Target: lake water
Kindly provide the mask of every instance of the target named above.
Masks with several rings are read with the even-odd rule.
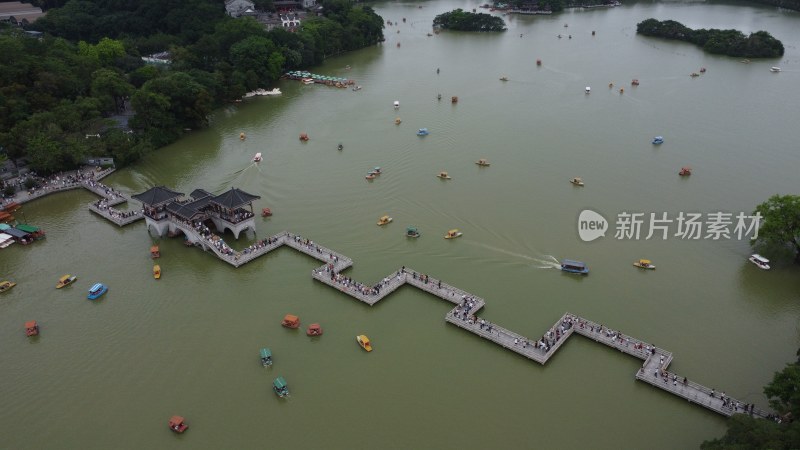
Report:
[[[762,388],[793,357],[800,342],[800,277],[790,258],[774,257],[772,271],[762,271],[746,261],[751,250],[746,240],[639,239],[615,240],[613,223],[620,212],[748,213],[774,193],[797,193],[800,50],[797,13],[740,3],[642,2],[609,9],[571,10],[552,16],[505,16],[510,31],[502,34],[429,33],[435,15],[476,2],[376,3],[377,12],[398,25],[385,28],[385,44],[335,58],[313,72],[355,79],[364,88],[357,92],[283,80],[281,97],[255,99],[216,111],[212,125],[107,178],[106,183],[132,194],[160,184],[187,193],[198,187],[217,193],[233,186],[261,196],[254,208],[271,207],[275,216],[257,220],[257,236],[225,239],[237,248],[281,230],[293,231],[355,259],[347,275],[371,284],[405,264],[487,299],[482,317],[535,339],[567,310],[674,352],[672,369],[710,387],[764,407]],[[445,323],[446,303],[407,287],[370,308],[310,279],[317,262],[285,248],[236,270],[177,239],[160,239],[163,279],[153,281],[148,250],[154,240],[140,223],[120,230],[87,210],[93,194],[74,190],[25,205],[24,219],[45,229],[49,238],[30,247],[14,246],[0,253],[0,277],[19,284],[0,299],[0,448],[10,448],[383,448],[691,448],[724,432],[726,419],[634,380],[639,361],[579,337],[572,338],[544,368]],[[767,30],[787,46],[783,59],[750,62],[707,54],[692,45],[636,36],[636,23],[650,17],[676,20],[690,27]],[[587,244],[578,238],[576,218],[587,207],[611,220],[607,236]],[[321,322],[326,335],[314,340],[278,325],[286,312],[299,315],[303,323]],[[593,272],[581,279],[547,267],[552,257],[584,260]],[[271,393],[271,380],[280,374],[287,379],[293,397],[283,402]],[[185,416],[191,429],[182,436],[170,434],[166,422],[173,413]],[[97,303],[85,300],[85,291],[94,281],[109,284],[110,292]],[[58,291],[52,286],[64,272],[80,277],[74,286]],[[275,366],[262,369],[257,352],[265,345],[273,350]],[[355,345],[355,334],[370,336],[376,349],[368,355]],[[39,320],[41,337],[25,338],[23,322]],[[640,258],[652,259],[657,271],[639,271],[630,264]],[[385,173],[371,183],[363,179],[367,170],[379,164]],[[407,225],[418,226],[423,236],[413,241],[402,236]],[[441,239],[450,227],[465,232],[458,240]],[[388,227],[374,225],[384,213],[395,219]],[[685,164],[695,169],[691,178],[676,175]],[[578,189],[567,181],[581,175],[587,186]],[[248,162],[257,151],[265,157],[258,168]],[[434,176],[443,169],[453,177],[445,183]],[[661,147],[649,143],[655,134],[666,137]],[[476,167],[478,158],[489,158],[492,167]],[[431,130],[427,138],[414,135],[421,126]]]

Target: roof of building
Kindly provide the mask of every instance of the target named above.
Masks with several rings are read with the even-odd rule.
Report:
[[[260,199],[260,196],[250,194],[235,188],[231,188],[230,190],[211,199],[211,203],[214,203],[226,208],[233,209],[243,205],[252,203],[253,200]]]
[[[209,197],[213,197],[213,194],[212,194],[208,192],[203,189],[195,189],[190,193],[190,197],[195,200],[198,200]]]
[[[161,205],[183,195],[183,193],[177,192],[162,186],[155,186],[142,193],[134,195],[131,197],[147,205]]]

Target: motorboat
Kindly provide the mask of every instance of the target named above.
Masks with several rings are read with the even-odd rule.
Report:
[[[303,84],[308,85],[315,83],[313,78],[302,78],[301,81]]]
[[[399,109],[400,105],[400,102],[398,101],[394,101],[393,104],[394,109]]]
[[[240,140],[245,140],[246,138],[246,136],[244,132],[241,132],[239,136]]]
[[[304,142],[305,142],[309,140],[309,137],[307,133],[302,133],[299,135],[299,139]]]
[[[536,61],[536,65],[539,66],[543,65],[542,64],[542,60],[541,59],[537,59]]]
[[[73,275],[66,274],[61,277],[58,281],[55,288],[60,289],[67,286],[68,286],[78,279],[77,278],[77,277]]]
[[[372,348],[371,343],[369,339],[366,335],[357,335],[356,339],[358,343],[365,351],[370,352],[372,351]]]
[[[108,287],[101,283],[96,283],[89,289],[88,293],[87,298],[91,300],[95,300],[103,295],[108,291]]]
[[[631,85],[636,86],[638,86],[640,84],[638,79],[634,79],[631,81]]]
[[[500,79],[500,81],[507,81],[509,80],[507,76],[501,76]]]
[[[696,72],[692,72],[690,75],[690,77],[694,78],[695,77],[699,77],[700,75],[700,74]]]
[[[664,142],[664,138],[661,136],[655,136],[652,141],[652,144],[657,145],[659,145],[663,143]]]
[[[7,281],[4,281],[0,282],[0,293],[6,292],[15,286],[16,286],[16,282]]]
[[[397,117],[396,116],[394,123],[397,125],[401,124],[402,122],[401,118]]]
[[[278,376],[273,382],[273,390],[277,396],[281,398],[285,398],[289,396],[289,392],[287,382],[282,376]]]
[[[262,161],[262,155],[259,151],[258,153],[256,153],[252,159],[253,163],[257,163]]]
[[[39,327],[36,321],[29,321],[25,323],[26,336],[35,336],[39,334]]]
[[[448,231],[444,237],[446,239],[452,239],[460,237],[464,234],[457,229],[452,229]]]
[[[261,215],[263,217],[268,217],[272,215],[272,212],[270,208],[262,208]]]
[[[704,67],[701,67],[699,70],[700,73],[704,73],[708,70]]]
[[[363,86],[357,85],[352,88],[353,91],[358,91],[362,89],[362,87]]]
[[[188,429],[188,425],[185,424],[185,419],[180,416],[172,416],[169,420],[168,424],[170,429],[174,432],[180,434],[184,432]]]
[[[643,269],[655,270],[655,267],[650,260],[642,259],[639,260],[633,263],[634,266]]]
[[[437,94],[437,100],[441,100],[442,98],[441,94]]]
[[[371,173],[372,172],[376,175],[381,175],[382,171],[381,167],[380,166],[376,166],[372,169]]]
[[[368,180],[372,180],[376,178],[377,174],[371,171],[370,172],[369,171],[365,177]]]
[[[263,367],[267,367],[272,365],[273,363],[271,351],[269,348],[262,348],[260,351],[260,359]]]
[[[420,128],[416,134],[419,136],[427,136],[429,133],[428,129],[426,128]]]
[[[490,163],[485,159],[478,159],[480,160],[476,161],[476,164],[480,166],[486,167],[490,166]]]
[[[421,236],[421,234],[416,227],[410,226],[406,228],[406,234],[405,232],[406,237],[417,238]]]
[[[337,146],[337,150],[341,151],[342,149],[343,151],[343,144],[341,143],[340,142]]]
[[[578,186],[584,186],[585,184],[582,179],[583,178],[577,177],[573,177],[575,178],[570,179],[570,182],[575,185]]]
[[[769,260],[758,254],[753,254],[747,259],[751,262],[760,268],[766,270],[770,270]]]
[[[393,218],[385,215],[386,216],[383,216],[378,220],[377,225],[380,226],[385,225],[393,221]]]
[[[150,254],[152,259],[155,259],[160,257],[160,251],[159,246],[155,245],[152,245],[150,249]]]
[[[281,323],[281,325],[287,328],[296,329],[300,326],[300,321],[299,317],[291,314],[287,314],[284,318]]]
[[[578,261],[565,259],[561,261],[560,267],[562,271],[578,274],[588,274],[589,270],[585,263]]]
[[[772,72],[781,72],[781,68],[779,67],[774,66],[770,68],[771,73]]]
[[[321,325],[318,323],[314,323],[310,325],[309,325],[306,331],[307,336],[320,336],[324,333],[323,332]]]
[[[684,167],[683,166],[679,172],[680,177],[681,176],[687,176],[691,175],[692,171],[691,167],[685,166]]]
[[[445,171],[440,171],[436,176],[441,179],[446,180],[450,180],[451,178],[447,172]]]
[[[161,270],[160,265],[157,264],[153,266],[153,275],[154,279],[160,279],[161,277]]]
[[[586,94],[590,94],[591,92],[591,87],[587,86],[586,88],[585,86],[585,92]]]
[[[458,97],[456,96],[452,96],[451,99],[451,103],[454,104],[458,103]]]

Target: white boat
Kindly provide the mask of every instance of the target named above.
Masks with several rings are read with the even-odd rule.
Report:
[[[314,83],[314,79],[312,78],[304,78],[301,80],[303,84],[309,85]]]
[[[585,93],[588,94],[591,92],[591,87],[587,86],[586,88],[585,86]]]
[[[400,105],[399,101],[394,101],[393,105],[395,109],[399,109]]]
[[[252,158],[252,162],[257,163],[262,161],[262,154],[259,152],[255,154],[256,155]]]
[[[5,233],[0,233],[0,248],[6,248],[11,245],[15,242],[12,236]]]
[[[770,71],[773,72],[780,72],[782,68],[774,66],[770,68]]]
[[[765,270],[769,270],[770,268],[769,264],[769,260],[765,258],[758,254],[753,254],[749,257],[749,261],[753,263],[760,268]]]

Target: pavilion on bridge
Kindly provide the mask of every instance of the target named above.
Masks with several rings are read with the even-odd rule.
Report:
[[[252,202],[262,197],[250,194],[235,188],[216,196],[202,189],[195,189],[188,198],[183,198],[184,194],[167,188],[163,186],[156,186],[142,193],[131,196],[143,204],[143,212],[148,230],[152,227],[158,235],[173,234],[188,226],[195,228],[197,223],[202,223],[209,220],[213,223],[218,232],[222,233],[226,230],[231,231],[237,240],[242,231],[249,229],[255,230],[255,223]]]

